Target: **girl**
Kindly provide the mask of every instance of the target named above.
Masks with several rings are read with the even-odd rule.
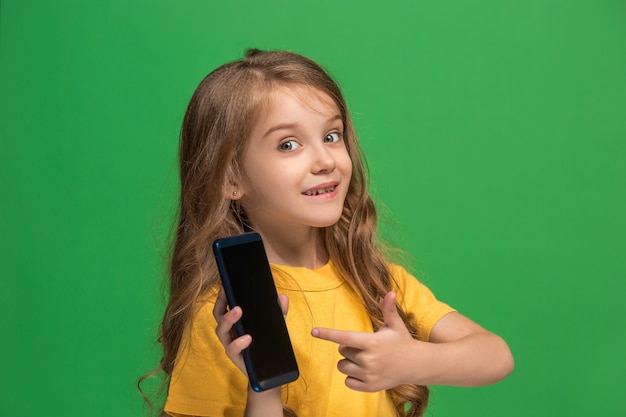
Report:
[[[422,415],[427,404],[428,384],[475,386],[496,382],[512,371],[513,360],[506,342],[437,300],[429,290],[399,266],[387,262],[376,243],[377,211],[368,193],[367,174],[346,104],[337,84],[314,62],[295,53],[249,50],[244,59],[224,65],[207,76],[194,93],[184,118],[180,144],[180,206],[170,271],[170,297],[160,329],[164,354],[160,366],[170,379],[165,411],[168,415],[217,416],[375,416]],[[262,235],[300,369],[300,379],[286,386],[259,393],[249,389],[241,352],[254,341],[249,335],[233,338],[233,326],[246,312],[239,307],[228,310],[210,246],[215,239],[252,230]]]

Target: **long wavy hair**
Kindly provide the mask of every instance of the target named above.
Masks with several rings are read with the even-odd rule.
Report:
[[[221,66],[204,78],[192,96],[183,121],[179,147],[180,199],[169,273],[169,299],[160,328],[160,340],[163,350],[163,356],[157,371],[165,371],[166,382],[171,375],[185,326],[193,319],[196,298],[220,282],[211,247],[214,239],[247,231],[244,213],[239,205],[225,197],[224,186],[230,180],[246,174],[242,163],[243,151],[252,126],[277,84],[311,87],[326,94],[335,102],[343,118],[345,143],[353,165],[353,173],[340,219],[337,223],[321,230],[321,238],[330,258],[342,276],[360,297],[376,331],[383,323],[381,304],[383,297],[392,288],[393,280],[377,241],[377,212],[368,191],[368,173],[347,107],[339,87],[320,66],[308,58],[287,51],[262,51],[252,49],[247,51],[244,58]],[[408,384],[389,389],[387,393],[396,407],[398,415],[415,417],[423,415],[428,399],[428,387]],[[413,337],[418,337],[412,316],[397,308]],[[296,414],[285,407],[285,415]]]

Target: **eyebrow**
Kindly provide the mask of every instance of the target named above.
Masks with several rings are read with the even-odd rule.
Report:
[[[280,130],[287,129],[291,129],[295,128],[298,124],[297,122],[295,123],[288,123],[278,124],[270,128],[264,133],[262,137],[265,137],[274,132]],[[326,123],[329,124],[337,120],[341,120],[343,126],[343,120],[342,115],[338,114],[334,116],[327,119]]]

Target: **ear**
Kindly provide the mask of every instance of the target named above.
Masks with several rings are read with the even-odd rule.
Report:
[[[227,179],[226,182],[222,188],[224,197],[230,200],[239,200],[244,194],[244,187],[240,186],[238,182]]]
[[[224,187],[224,194],[225,198],[232,200],[239,200],[243,195],[243,190],[238,188],[235,186]]]
[[[240,177],[240,173],[235,164],[231,164],[225,168],[226,170],[223,181],[224,181],[222,188],[223,196],[228,200],[234,201],[238,200],[244,196],[245,192],[245,188],[243,182]]]

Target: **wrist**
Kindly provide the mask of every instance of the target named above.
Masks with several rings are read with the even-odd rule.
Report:
[[[405,368],[409,373],[408,379],[411,383],[421,385],[439,385],[442,368],[446,366],[446,361],[441,359],[446,357],[445,349],[448,347],[443,344],[414,340],[409,351],[409,363],[413,366],[408,366]]]
[[[262,416],[278,416],[282,417],[283,414],[282,409],[281,388],[279,387],[265,391],[259,392],[253,390],[250,385],[248,385],[246,410],[245,415],[247,417]]]

